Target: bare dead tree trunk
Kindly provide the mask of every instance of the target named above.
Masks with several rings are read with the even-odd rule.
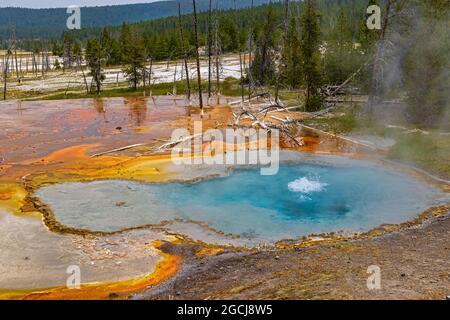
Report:
[[[15,67],[17,80],[20,84],[20,76],[18,64],[17,52],[17,48],[15,46],[14,53],[15,63]]]
[[[176,61],[175,63],[174,77],[173,80],[173,89],[172,94],[175,96],[177,94],[176,79],[177,73],[177,69],[178,65]]]
[[[201,83],[201,79],[200,58],[199,49],[198,32],[197,17],[196,4],[196,0],[193,0],[193,8],[194,22],[195,44],[196,53],[197,75],[198,91],[199,97],[199,103],[201,112],[201,116],[203,119],[204,114],[203,105],[203,101]]]
[[[45,75],[44,64],[44,52],[41,52],[41,72],[43,79]]]
[[[211,34],[212,25],[211,27],[212,21],[212,0],[209,0],[208,24],[208,75],[208,102],[211,97],[211,92],[212,68],[212,32]]]
[[[6,60],[5,60],[3,76],[4,81],[3,92],[3,100],[6,100],[7,88],[7,75],[8,71],[9,57],[9,52],[7,52],[6,56]]]
[[[372,76],[370,81],[370,85],[368,101],[368,111],[370,117],[373,113],[375,105],[381,102],[382,96],[382,61],[385,48],[385,42],[386,34],[388,27],[390,23],[390,16],[393,3],[393,0],[387,0],[386,5],[385,14],[382,28],[379,39],[376,45],[376,49],[373,61],[372,68]]]
[[[284,0],[284,18],[283,25],[284,23],[283,45],[283,49],[282,47],[283,52],[281,54],[281,59],[278,68],[278,73],[275,90],[275,102],[278,103],[279,101],[279,90],[281,83],[283,80],[287,62],[286,59],[286,50],[288,42],[288,30],[289,8],[289,0]]]
[[[81,58],[80,56],[79,60],[80,68],[81,69],[84,81],[87,94],[89,94],[89,88],[86,76],[82,65]]]
[[[18,64],[17,53],[17,44],[16,39],[15,30],[13,29],[11,37],[12,44],[12,48],[14,51],[14,64],[17,81],[18,82],[20,83],[20,77]]]
[[[241,48],[239,48],[239,52],[240,70],[240,77],[241,93],[242,105],[244,102],[244,83],[243,72],[243,68],[242,53]]]
[[[239,56],[240,74],[240,78],[241,96],[241,101],[243,107],[244,101],[244,90],[243,71],[243,61],[241,44],[239,42]],[[234,10],[236,10],[236,1],[234,0],[233,2],[234,6]],[[245,52],[244,54],[244,60],[245,58]]]
[[[32,58],[32,69],[33,75],[36,75],[36,63],[35,58],[35,54],[33,51]]]
[[[15,65],[17,81],[20,83],[21,82],[20,75],[20,71],[18,61],[17,53],[17,49],[16,46],[14,51]]]
[[[48,48],[46,45],[45,52],[45,69],[47,73],[49,70],[49,53]]]
[[[143,94],[145,98],[146,95],[146,72],[147,74],[146,63],[148,61],[145,61],[143,69]]]
[[[149,80],[149,91],[150,89],[149,95],[152,96],[152,74],[153,62],[153,58],[151,58],[150,63],[149,78],[148,82]]]
[[[186,78],[187,90],[187,95],[188,101],[190,101],[191,95],[190,80],[188,64],[188,56],[184,40],[184,35],[181,20],[181,6],[179,2],[178,4],[178,8],[179,28],[181,41],[184,58],[184,65]]]
[[[249,77],[248,92],[248,98],[250,102],[251,100],[251,89],[250,72],[252,60],[252,56],[253,38],[253,18],[252,21],[250,23],[250,29],[249,48],[249,53],[248,72]],[[252,0],[251,5],[251,11],[253,11],[254,7],[254,1]]]
[[[216,20],[216,24],[215,43],[215,53],[216,81],[216,88],[217,104],[220,104],[220,59],[219,44],[218,27],[218,23]]]

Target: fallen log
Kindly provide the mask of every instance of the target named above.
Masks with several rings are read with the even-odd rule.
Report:
[[[332,91],[329,96],[332,97],[334,96],[344,87],[357,75],[368,65],[369,65],[370,62],[367,62],[363,65],[355,72],[340,85],[335,88],[336,89]]]
[[[266,124],[264,120],[259,119],[253,114],[247,110],[241,113],[236,119],[234,125],[238,126],[241,119],[243,115],[247,115],[254,121],[251,126],[259,125],[261,128],[269,131],[274,130],[278,130],[282,132],[292,140],[293,140],[296,145],[299,146],[303,146],[303,144],[298,141],[288,130],[282,127],[271,124]]]
[[[100,156],[113,153],[128,150],[137,147],[143,146],[146,144],[140,143],[142,144],[137,144],[129,145],[127,146],[114,149],[92,155],[91,154],[91,158],[99,157]]]
[[[355,140],[341,135],[331,133],[312,127],[302,124],[298,124],[302,127],[312,131],[317,132],[321,134],[329,136],[333,138],[338,138],[344,141],[346,141],[350,142],[354,144],[363,146],[372,150],[377,150],[377,148],[373,146],[366,144],[360,141]]]
[[[271,116],[271,118],[279,121],[283,123],[284,124],[289,124],[296,123],[300,120],[297,119],[293,119],[288,117],[285,118],[287,119],[283,119],[279,117],[275,116]]]
[[[200,134],[197,134],[181,138],[175,141],[171,141],[164,144],[158,147],[153,149],[156,152],[165,150],[171,147],[173,147],[180,143],[188,141],[196,138],[203,135],[203,133],[198,133]]]
[[[257,113],[257,115],[264,114],[265,114],[265,118],[270,111],[268,110],[277,111],[283,111],[288,112],[288,110],[283,106],[276,104],[272,105],[268,105],[270,106],[264,108]]]
[[[316,112],[308,113],[313,117],[317,117],[322,116],[330,112],[336,108],[336,106],[332,106],[330,107],[329,107],[325,109]]]

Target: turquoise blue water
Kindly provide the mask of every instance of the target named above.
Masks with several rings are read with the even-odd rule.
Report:
[[[99,231],[115,231],[127,228],[176,220],[202,222],[219,231],[262,242],[294,238],[309,234],[344,230],[349,231],[365,231],[385,223],[399,223],[412,218],[432,206],[449,200],[447,195],[412,177],[361,161],[350,161],[351,165],[334,164],[332,160],[325,163],[301,163],[281,165],[279,174],[272,176],[261,176],[259,168],[234,170],[228,177],[210,179],[195,183],[172,183],[151,185],[119,180],[84,183],[67,183],[45,187],[38,191],[38,196],[52,208],[58,220],[68,226]]]

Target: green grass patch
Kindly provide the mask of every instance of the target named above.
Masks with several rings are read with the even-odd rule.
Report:
[[[329,132],[335,134],[343,134],[351,132],[358,128],[359,124],[356,114],[359,107],[355,107],[351,108],[347,107],[341,107],[329,114],[321,117],[306,119],[302,122],[306,125],[314,127],[324,131]]]
[[[239,96],[239,98],[242,94],[242,88],[240,80],[231,77],[227,77],[221,84],[221,91],[222,95],[227,96]],[[247,99],[248,93],[248,87],[245,83],[244,86],[244,95],[245,99]]]
[[[397,137],[397,143],[389,150],[388,157],[392,159],[397,160],[417,166],[432,173],[440,176],[446,179],[450,179],[450,137],[433,133],[428,134],[418,133],[403,133]]]

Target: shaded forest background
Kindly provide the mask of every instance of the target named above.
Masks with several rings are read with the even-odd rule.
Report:
[[[14,28],[18,39],[48,39],[60,37],[62,33],[66,28],[66,21],[69,15],[66,12],[67,8],[32,9],[21,8],[0,8],[0,39],[5,39],[9,38],[12,28]],[[110,6],[86,7],[81,8],[83,28],[90,28],[119,25],[125,22],[130,23],[172,16],[176,16],[178,13],[177,5],[180,1],[182,14],[192,13],[192,0],[180,0],[178,1],[161,1],[145,4],[118,5]],[[241,8],[250,7],[252,0],[213,0],[213,6],[220,9]],[[208,10],[209,6],[209,0],[198,0],[197,6],[199,12]],[[268,3],[268,0],[253,0],[255,7],[262,4]]]

